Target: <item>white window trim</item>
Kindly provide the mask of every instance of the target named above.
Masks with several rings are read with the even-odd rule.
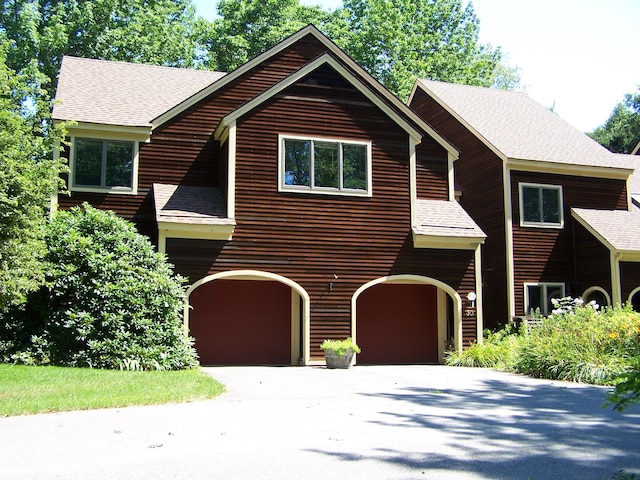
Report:
[[[521,227],[547,228],[564,229],[563,187],[560,185],[519,182],[519,202],[520,224]],[[524,213],[523,190],[525,187],[529,187],[555,190],[559,192],[560,223],[540,222],[528,222],[524,220]]]
[[[545,299],[548,303],[551,299],[547,297],[547,292],[549,286],[555,288],[559,287],[562,289],[562,293],[561,298],[566,295],[566,287],[565,283],[561,282],[524,282],[524,305],[525,315],[529,315],[530,311],[529,306],[530,303],[529,298],[528,287],[532,286],[539,287],[545,287]],[[541,314],[546,315],[550,314],[552,312],[546,312],[548,313],[541,312]]]
[[[342,139],[330,137],[318,137],[280,134],[278,137],[278,191],[283,192],[328,195],[372,197],[372,142],[347,139]],[[286,185],[284,181],[284,176],[285,151],[284,144],[285,140],[292,140],[313,141],[357,145],[363,145],[367,147],[367,187],[366,191],[325,187],[298,186]],[[309,176],[313,177],[313,165]]]
[[[69,174],[68,189],[72,192],[107,193],[111,194],[136,195],[138,190],[138,179],[139,147],[140,139],[124,135],[102,134],[98,132],[83,132],[70,136],[69,164]],[[85,139],[127,142],[133,143],[132,187],[111,187],[75,186],[75,151],[76,139]]]

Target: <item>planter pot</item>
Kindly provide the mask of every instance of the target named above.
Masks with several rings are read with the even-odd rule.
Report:
[[[335,350],[324,350],[325,355],[326,365],[328,369],[345,369],[350,368],[353,359],[354,353],[352,350],[348,350],[345,354],[341,355],[336,354]]]

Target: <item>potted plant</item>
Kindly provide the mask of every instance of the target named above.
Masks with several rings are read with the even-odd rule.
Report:
[[[331,340],[325,339],[321,345],[320,348],[324,351],[327,368],[333,369],[338,368],[349,368],[352,363],[354,354],[362,352],[361,350],[351,337],[340,340]]]

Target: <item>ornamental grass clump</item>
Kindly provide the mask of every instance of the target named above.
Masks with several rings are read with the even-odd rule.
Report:
[[[520,330],[513,325],[509,325],[495,333],[485,329],[482,343],[473,343],[467,348],[459,352],[453,351],[447,352],[445,361],[447,365],[454,366],[495,368],[501,370],[511,370],[517,358],[517,353],[522,336],[523,326]]]
[[[630,307],[606,309],[600,312],[592,305],[575,304],[570,309],[562,308],[543,320],[527,334],[519,348],[518,359],[514,366],[514,371],[542,378],[573,381],[601,385],[613,385],[619,381],[620,376],[633,369],[640,355],[640,314],[633,311]]]

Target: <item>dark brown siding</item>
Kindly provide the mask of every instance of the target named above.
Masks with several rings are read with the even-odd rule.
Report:
[[[639,287],[640,287],[640,262],[621,262],[620,265],[621,280],[622,286],[622,302],[626,303],[632,291]]]
[[[575,282],[574,295],[581,295],[586,289],[596,286],[601,287],[606,290],[611,298],[612,293],[611,282],[610,253],[608,249],[586,229],[575,220],[571,218],[570,223],[573,228],[574,237],[573,244],[575,251]]]
[[[482,247],[482,259],[484,322],[486,327],[492,328],[507,321],[507,294],[504,205],[502,173],[502,162],[495,154],[443,108],[421,90],[417,90],[411,104],[412,108],[460,152],[459,158],[454,162],[455,184],[462,192],[461,205],[485,233],[487,237]]]
[[[225,174],[224,168],[220,163],[220,145],[211,137],[222,117],[284,78],[325,51],[325,47],[311,35],[263,63],[256,66],[245,74],[216,92],[214,98],[207,98],[153,131],[151,142],[140,145],[138,195],[111,195],[73,192],[71,196],[59,195],[59,207],[65,209],[87,202],[99,208],[113,210],[121,216],[136,222],[141,232],[155,239],[155,218],[151,188],[153,183],[181,184],[199,186],[220,186],[220,174]]]
[[[416,148],[416,178],[417,194],[418,198],[432,199],[437,200],[448,200],[448,183],[447,168],[448,166],[447,153],[441,146],[435,145],[433,140],[427,137]]]
[[[475,289],[472,251],[415,250],[412,245],[410,226],[408,135],[352,88],[344,84],[329,91],[321,87],[333,73],[323,70],[315,77],[292,87],[239,122],[237,130],[236,187],[236,228],[233,240],[228,243],[169,240],[167,252],[179,271],[191,275],[190,282],[196,281],[196,277],[228,270],[251,268],[279,274],[299,283],[311,296],[311,355],[316,358],[322,356],[318,346],[324,338],[343,337],[351,334],[351,297],[365,283],[384,276],[410,273],[439,279],[466,293]],[[288,193],[277,191],[277,162],[278,134],[285,134],[373,140],[373,196],[369,198]],[[470,319],[464,327],[465,341],[475,338],[475,323]]]
[[[511,182],[513,222],[514,268],[516,299],[516,315],[524,315],[524,306],[523,283],[528,282],[565,282],[567,295],[577,296],[582,293],[576,286],[573,231],[571,224],[570,208],[626,209],[626,182],[617,180],[513,171],[511,175]],[[558,185],[563,187],[564,229],[524,227],[520,227],[519,198],[519,182]]]

